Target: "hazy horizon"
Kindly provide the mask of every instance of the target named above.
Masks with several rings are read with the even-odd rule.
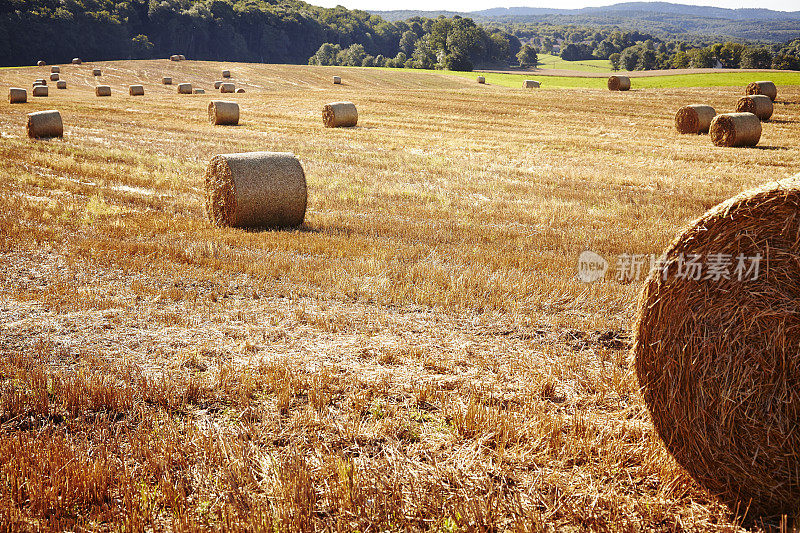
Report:
[[[487,0],[338,0],[310,0],[312,4],[325,7],[334,7],[340,4],[350,9],[357,9],[373,11],[408,10],[437,11],[452,11],[469,12],[500,7],[553,7],[552,2],[545,2],[533,0],[528,2],[508,2]],[[678,4],[735,9],[744,8],[762,8],[780,11],[795,11],[800,10],[796,0],[686,0],[678,2],[670,2]],[[558,4],[558,9],[577,9],[585,7],[597,7],[613,5],[621,2],[602,0],[561,0]]]

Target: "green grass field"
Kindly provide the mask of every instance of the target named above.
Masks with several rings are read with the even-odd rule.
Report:
[[[597,73],[604,72],[609,72],[612,70],[610,60],[594,60],[572,61],[566,61],[559,56],[548,54],[538,54],[539,60],[538,67],[545,69],[562,69]]]

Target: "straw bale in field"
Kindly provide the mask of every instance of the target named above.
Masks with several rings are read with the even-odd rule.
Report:
[[[197,89],[193,89],[193,94],[205,94],[205,90],[203,89],[199,89],[199,88]]]
[[[44,85],[34,85],[32,92],[32,96],[37,97],[47,97],[49,93],[48,86]]]
[[[756,81],[748,84],[746,88],[746,95],[764,95],[769,97],[773,101],[775,101],[777,94],[777,89],[775,85],[772,81]]]
[[[63,125],[61,116],[59,111],[55,110],[44,111],[34,112],[27,115],[27,123],[26,127],[28,137],[33,138],[63,137]]]
[[[95,90],[96,96],[101,97],[110,96],[111,94],[111,87],[107,85],[98,85],[100,86],[96,86]]]
[[[172,85],[172,78],[170,77],[162,77],[162,84],[167,85]]]
[[[238,103],[229,101],[212,100],[209,104],[208,109],[208,116],[210,124],[219,125],[235,125],[239,123],[240,112]]]
[[[180,83],[177,87],[177,92],[180,94],[192,94],[192,87],[191,83]]]
[[[235,93],[235,83],[223,82],[220,86],[219,88],[221,93]]]
[[[129,95],[132,96],[140,96],[144,95],[144,89],[143,85],[133,85],[129,86]]]
[[[333,76],[333,84],[341,84],[342,82],[341,77],[339,76]]]
[[[214,82],[214,88],[218,90],[222,84],[222,83],[226,83],[224,81],[218,80]]]
[[[13,87],[9,89],[9,103],[27,103],[27,89]]]
[[[37,62],[37,66],[46,66],[46,62],[42,60],[40,60]]]
[[[231,74],[229,70],[223,70],[222,73],[222,77],[225,78],[230,78],[231,76]]]
[[[67,89],[67,84],[65,80],[58,80],[56,85],[57,89]]]
[[[716,114],[715,109],[709,105],[692,104],[680,108],[677,112],[675,118],[675,125],[678,133],[685,134],[691,133],[692,134],[707,133],[711,123]]]
[[[671,244],[662,258],[663,269],[655,269],[644,284],[640,297],[633,352],[637,376],[656,429],[668,450],[691,476],[730,507],[752,518],[785,514],[796,517],[800,512],[800,388],[800,264],[798,250],[800,227],[800,175],[742,193],[713,208],[689,225]]]
[[[51,73],[49,78],[51,82],[52,81],[57,81],[60,79],[60,75],[57,73]]]
[[[60,67],[58,66],[52,66],[51,69],[51,73],[60,73]]]
[[[607,85],[609,90],[614,91],[625,91],[629,90],[631,86],[631,82],[629,77],[625,76],[619,76],[613,75],[608,78]]]
[[[71,62],[74,64],[78,65],[82,64],[82,60],[80,58],[76,57],[77,58],[73,58]]]
[[[477,83],[481,84],[485,84],[485,77],[483,76],[477,76]]]
[[[303,169],[298,159],[291,153],[253,152],[247,153],[215,155],[210,161],[205,175],[206,211],[213,224],[222,226],[245,227],[291,227],[300,225],[304,220],[307,198],[306,180]]]
[[[719,146],[733,147],[744,146],[755,146],[759,142],[762,130],[760,119],[755,115],[751,113],[730,113],[718,115],[713,119],[709,129],[709,134],[714,145]]]
[[[322,112],[322,117],[325,127],[351,127],[357,125],[358,117],[357,107],[351,102],[334,102],[324,106]]]
[[[523,88],[539,88],[541,83],[535,80],[524,80],[523,84]]]
[[[771,98],[765,95],[757,94],[755,95],[750,95],[740,98],[737,103],[736,112],[746,112],[755,114],[761,121],[768,121],[772,115],[774,106]]]
[[[36,85],[47,85],[47,80],[43,79],[36,79],[33,83],[34,87]]]
[[[243,88],[238,88],[237,90],[236,88],[236,93],[242,94],[240,93],[245,93],[245,89]]]
[[[92,72],[93,76],[97,77],[102,75],[102,73],[101,69],[93,69]]]

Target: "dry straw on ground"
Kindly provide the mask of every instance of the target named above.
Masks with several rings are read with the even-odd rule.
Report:
[[[351,102],[334,102],[324,106],[322,112],[322,117],[325,127],[349,127],[356,126],[358,121],[358,113],[355,105]]]
[[[240,112],[238,103],[229,101],[213,100],[208,104],[208,118],[210,123],[216,125],[235,125],[239,123]]]
[[[58,66],[52,66],[51,69],[51,73],[60,73],[60,67]]]
[[[57,89],[67,89],[67,84],[65,80],[58,80],[56,84]]]
[[[144,89],[143,85],[131,85],[129,88],[129,95],[132,96],[140,96],[144,95]]]
[[[101,97],[110,96],[111,94],[111,87],[107,85],[100,85],[95,87],[95,93],[97,97]]]
[[[32,92],[33,97],[47,97],[49,93],[48,87],[45,85],[34,85]]]
[[[92,72],[93,76],[97,77],[102,75],[102,73],[101,69],[93,69]]]
[[[341,84],[342,80],[340,76],[333,76],[333,84]]]
[[[746,88],[746,95],[764,95],[769,97],[773,101],[775,101],[777,94],[777,89],[775,85],[772,81],[756,81],[748,84]]]
[[[523,88],[539,88],[541,84],[537,81],[533,80],[525,80],[523,83]]]
[[[485,77],[483,76],[477,76],[477,83],[481,84],[485,84]]]
[[[221,93],[234,93],[235,91],[235,85],[236,84],[225,82],[221,84],[219,88]]]
[[[614,91],[628,91],[631,87],[631,82],[629,77],[625,76],[619,76],[613,75],[608,78],[607,86],[609,90]]]
[[[773,115],[773,102],[767,95],[756,94],[758,95],[750,95],[740,98],[737,103],[736,110],[738,112],[746,112],[755,114],[761,121],[767,121]]]
[[[675,125],[678,133],[684,134],[693,133],[691,134],[707,133],[711,123],[716,114],[713,107],[706,105],[692,104],[680,108],[677,112],[675,118]]]
[[[800,399],[797,386],[800,381],[800,264],[797,259],[800,230],[800,175],[742,193],[710,210],[681,233],[664,255],[667,275],[655,271],[646,282],[641,294],[634,351],[637,374],[657,431],[674,457],[695,479],[739,513],[749,508],[749,517],[800,513],[800,433],[797,428]],[[707,269],[713,258],[729,261],[730,279],[714,277],[709,269],[696,278],[677,275],[684,260],[699,254]],[[738,275],[740,257],[748,270],[760,255],[760,270]]]
[[[208,165],[205,177],[206,203],[206,212],[213,223],[222,226],[245,227],[291,227],[300,225],[304,220],[307,198],[306,180],[303,169],[298,159],[291,153],[253,152],[236,154],[223,154],[214,156]]]
[[[27,91],[23,88],[19,88],[13,87],[9,89],[9,94],[8,98],[10,103],[23,103],[27,102]]]
[[[76,57],[77,58],[73,58],[71,62],[73,64],[79,65],[82,64],[82,60],[80,58]]]
[[[38,138],[63,137],[63,125],[61,116],[59,111],[55,110],[48,110],[31,113],[27,115],[27,135],[31,138]]]
[[[49,78],[51,82],[52,81],[57,81],[60,79],[60,75],[57,73],[52,73]]]
[[[222,73],[222,77],[225,78],[230,78],[231,76],[231,74],[229,70],[223,70]]]
[[[180,83],[177,87],[177,92],[180,94],[192,94],[192,87],[191,83]]]
[[[755,146],[759,142],[762,130],[761,121],[757,116],[751,113],[730,113],[717,115],[712,121],[709,130],[709,134],[714,145],[719,146],[733,147],[746,146]]]
[[[162,84],[167,85],[171,85],[172,83],[172,78],[170,77],[162,77]]]

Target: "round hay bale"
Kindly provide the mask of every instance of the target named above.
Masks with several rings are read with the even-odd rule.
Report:
[[[47,97],[49,93],[48,87],[45,85],[35,85],[33,88],[32,92],[32,96],[37,97]]]
[[[731,113],[716,115],[711,123],[709,130],[709,134],[714,145],[719,146],[731,147],[746,146],[755,146],[759,142],[762,130],[761,123],[757,116],[751,113]]]
[[[762,121],[767,121],[773,115],[773,100],[765,95],[757,94],[755,95],[750,95],[740,98],[737,103],[736,110],[738,112],[745,112],[754,114]]]
[[[111,87],[107,85],[98,85],[100,86],[96,86],[95,91],[97,97],[103,97],[110,96],[111,94]]]
[[[176,54],[172,54],[169,59],[172,61],[180,61],[180,56]]]
[[[333,84],[341,84],[342,82],[342,80],[340,76],[333,76]]]
[[[57,81],[57,89],[67,89],[67,84],[65,80],[61,80]]]
[[[39,85],[47,85],[47,81],[44,79],[36,79],[33,83],[34,86]]]
[[[23,88],[19,88],[13,87],[9,89],[9,103],[13,104],[16,103],[27,103],[27,91]]]
[[[172,78],[170,77],[162,77],[162,84],[167,85],[172,85]]]
[[[291,227],[300,225],[304,218],[307,200],[306,180],[303,169],[298,159],[291,153],[252,152],[248,153],[215,155],[210,161],[205,176],[206,212],[213,223],[220,226],[245,227]]]
[[[60,75],[57,73],[53,73],[51,74],[50,75],[50,81],[57,81],[60,79]]]
[[[625,76],[617,76],[613,75],[608,78],[607,86],[610,91],[625,91],[629,90],[631,86],[631,82],[629,77]]]
[[[101,69],[93,69],[92,72],[93,76],[97,77],[102,75]]]
[[[177,89],[178,94],[192,94],[192,87],[191,83],[182,83],[178,84]]]
[[[477,83],[480,84],[485,84],[486,82],[485,77],[483,76],[477,76]]]
[[[231,76],[231,74],[229,70],[223,70],[222,73],[222,77],[225,78],[230,78]]]
[[[245,89],[243,88],[238,88],[237,90],[236,88],[236,93],[242,94],[240,93],[245,93]]]
[[[129,86],[129,95],[132,96],[143,96],[144,94],[144,89],[143,85],[133,85]]]
[[[678,133],[685,134],[693,134],[708,133],[711,122],[716,114],[715,109],[707,105],[692,104],[687,106],[681,107],[676,114],[675,119],[675,125]]]
[[[219,125],[237,125],[239,121],[240,113],[238,102],[213,100],[209,103],[208,110],[208,116],[210,124]]]
[[[186,58],[183,54],[179,55],[179,60],[182,61],[186,60]]]
[[[775,101],[777,94],[777,89],[775,85],[772,81],[756,81],[748,84],[746,88],[746,95],[764,95],[769,97],[773,101]]]
[[[46,66],[46,62],[42,61],[44,60],[40,60],[37,62],[37,66]]]
[[[637,375],[656,430],[670,452],[692,477],[731,508],[752,518],[780,515],[798,516],[800,509],[800,434],[797,430],[800,413],[800,297],[800,264],[797,260],[800,229],[800,175],[742,193],[713,208],[685,229],[668,248],[663,258],[666,271],[653,272],[642,287],[633,350]],[[681,266],[697,255],[705,268],[696,276],[678,276]],[[708,266],[715,261],[718,266],[729,260],[727,276],[717,277]]]
[[[193,94],[205,94],[205,90],[203,89],[193,89]]]
[[[334,102],[324,106],[322,112],[322,117],[325,127],[351,127],[357,125],[358,115],[356,106],[351,102]]]
[[[235,91],[235,84],[227,82],[223,82],[220,86],[219,88],[221,93],[234,93]]]
[[[58,66],[52,66],[51,69],[51,73],[60,73],[60,67]]]
[[[533,80],[524,80],[523,84],[523,88],[539,88],[541,84],[537,81]]]
[[[218,90],[222,84],[222,83],[226,83],[224,81],[218,80],[214,82],[214,88]]]
[[[76,65],[80,65],[82,64],[82,60],[79,58],[77,57],[72,59],[71,63]]]
[[[48,110],[31,113],[27,115],[27,135],[31,138],[38,138],[63,137],[63,125],[60,113],[56,110]]]

